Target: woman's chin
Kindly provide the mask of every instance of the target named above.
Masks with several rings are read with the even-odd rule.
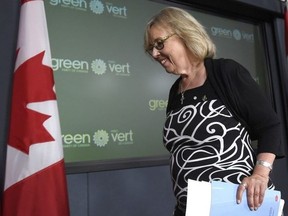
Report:
[[[163,66],[167,73],[172,74],[178,75],[178,74],[175,70],[174,68],[168,67]]]
[[[165,67],[166,72],[170,74],[179,75],[179,73],[176,73],[178,72],[173,69],[168,67]]]

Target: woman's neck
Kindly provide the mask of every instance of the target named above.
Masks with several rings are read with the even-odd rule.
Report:
[[[191,69],[186,73],[180,76],[182,78],[179,85],[179,91],[181,92],[198,87],[203,85],[207,78],[206,69],[203,61],[200,62],[194,65],[192,65]]]

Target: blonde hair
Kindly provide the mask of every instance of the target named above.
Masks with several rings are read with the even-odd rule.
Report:
[[[147,23],[144,36],[144,47],[146,51],[150,44],[149,37],[150,29],[153,25],[157,25],[166,29],[167,28],[174,32],[170,33],[175,33],[182,39],[184,43],[193,54],[197,58],[202,60],[209,57],[212,58],[216,55],[216,48],[214,44],[207,33],[205,29],[194,17],[184,10],[174,7],[168,7],[163,9],[157,14]]]

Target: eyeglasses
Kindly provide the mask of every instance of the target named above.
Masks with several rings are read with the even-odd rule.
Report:
[[[151,55],[152,55],[153,49],[156,48],[158,50],[162,50],[164,47],[164,42],[171,37],[177,33],[173,33],[173,34],[168,35],[162,38],[155,39],[157,40],[151,45],[150,45],[146,51]]]

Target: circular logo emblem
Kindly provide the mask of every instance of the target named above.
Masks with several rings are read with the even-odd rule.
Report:
[[[236,30],[233,30],[233,37],[237,40],[241,40],[241,33],[238,29],[234,29]]]
[[[106,64],[103,60],[99,59],[95,59],[91,64],[91,68],[94,73],[100,75],[104,74],[106,71]]]
[[[91,0],[90,5],[90,9],[91,9],[93,13],[98,14],[102,14],[104,11],[104,7],[102,2],[98,0]]]
[[[98,146],[100,147],[104,147],[106,144],[107,146],[107,144],[109,140],[109,136],[107,132],[103,130],[99,130],[95,132],[93,136],[94,143]]]

